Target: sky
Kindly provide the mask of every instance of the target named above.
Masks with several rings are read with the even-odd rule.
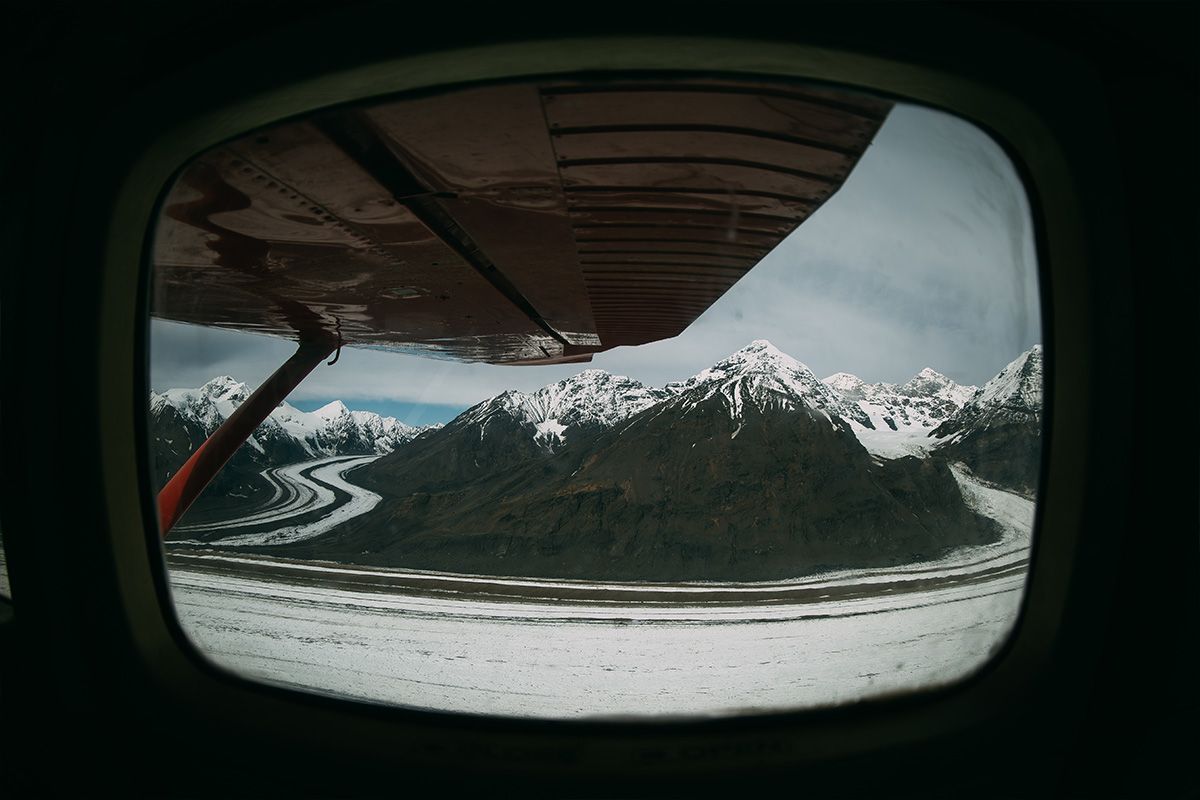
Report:
[[[528,367],[467,364],[345,347],[336,366],[319,366],[288,400],[305,411],[335,399],[416,425],[447,421],[471,405],[507,389],[531,391],[589,368],[600,368],[656,386],[690,377],[757,338],[767,339],[821,376],[847,371],[869,381],[902,382],[928,366],[963,384],[981,385],[1041,338],[1036,259],[1029,205],[1016,171],[1000,147],[979,129],[953,116],[916,106],[897,105],[842,188],[686,330],[674,339],[597,354],[590,364]],[[293,343],[271,337],[151,320],[151,388],[195,387],[218,375],[230,375],[254,388],[293,353]]]

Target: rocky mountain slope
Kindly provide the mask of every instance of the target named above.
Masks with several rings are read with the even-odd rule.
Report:
[[[572,377],[547,386],[532,393],[510,390],[480,403],[466,411],[450,423],[457,430],[477,430],[481,441],[489,435],[496,435],[511,425],[524,428],[533,425],[533,441],[538,447],[551,451],[565,444],[569,431],[588,433],[610,426],[671,396],[671,390],[649,388],[635,380],[596,369],[588,369]]]
[[[996,535],[994,524],[968,508],[944,458],[934,449],[913,457],[875,458],[859,439],[885,418],[867,409],[891,409],[889,417],[931,431],[931,419],[953,419],[966,389],[928,370],[884,398],[882,389],[854,400],[840,381],[821,381],[804,365],[760,339],[688,380],[656,390],[594,370],[531,394],[508,392],[477,405],[441,429],[424,436],[356,473],[355,480],[385,498],[374,510],[321,539],[291,547],[291,555],[461,572],[644,580],[764,580],[790,577],[830,568],[880,566],[934,557],[952,547],[989,541]]]
[[[930,434],[939,457],[964,463],[979,477],[1030,497],[1034,496],[1040,474],[1044,371],[1042,345],[1036,345],[1010,363],[981,389],[956,413],[937,426]]]
[[[872,421],[874,429],[898,431],[906,429],[923,429],[926,433],[956,413],[977,391],[976,386],[963,386],[927,367],[903,384],[875,383],[869,384],[853,374],[837,373],[824,379],[824,383],[848,401],[854,402]]]

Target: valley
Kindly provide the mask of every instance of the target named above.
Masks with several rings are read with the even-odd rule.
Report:
[[[204,657],[236,674],[286,687],[413,708],[538,718],[712,716],[828,706],[953,683],[981,668],[1002,646],[1017,622],[1029,566],[1041,424],[1040,347],[1023,354],[983,388],[962,387],[928,368],[904,385],[869,384],[843,373],[819,381],[805,365],[758,340],[692,378],[657,388],[592,369],[533,393],[511,391],[489,398],[440,427],[405,433],[403,441],[369,444],[344,405],[304,426],[268,428],[247,457],[241,493],[217,486],[215,499],[193,508],[165,543],[168,575],[179,623]],[[179,429],[217,424],[229,381],[176,394],[187,402],[157,410]]]
[[[828,706],[951,683],[975,672],[1001,648],[1015,624],[1024,592],[1034,507],[1026,498],[989,487],[960,470],[957,475],[967,493],[1001,521],[1004,534],[992,545],[959,549],[935,561],[882,570],[845,570],[783,582],[621,583],[562,581],[380,569],[188,548],[168,550],[169,575],[177,615],[190,640],[214,663],[237,674],[288,687],[412,708],[536,718],[639,718],[684,715],[716,716]]]

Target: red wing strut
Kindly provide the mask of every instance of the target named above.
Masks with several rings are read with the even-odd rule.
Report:
[[[336,348],[338,342],[334,340],[320,343],[305,343],[228,417],[171,478],[159,493],[157,497],[160,532],[164,537],[241,445],[251,436],[253,432],[286,397],[314,368]]]

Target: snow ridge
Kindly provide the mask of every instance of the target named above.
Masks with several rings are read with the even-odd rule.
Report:
[[[960,411],[935,429],[930,435],[940,440],[937,445],[954,443],[973,430],[984,430],[998,424],[1029,422],[1040,423],[1042,412],[1044,373],[1042,344],[1036,344],[1007,365],[1001,372],[973,395]]]
[[[481,440],[486,435],[488,422],[500,414],[533,427],[535,442],[549,450],[565,443],[570,427],[581,426],[609,427],[669,397],[668,390],[650,388],[635,380],[598,369],[588,369],[576,375],[529,393],[510,390],[477,404],[454,420],[455,425],[479,425]]]
[[[410,426],[392,417],[386,417],[367,411],[352,411],[338,399],[312,412],[303,412],[286,402],[281,403],[255,431],[248,444],[260,452],[265,452],[265,447],[278,440],[294,440],[311,457],[357,453],[385,454],[429,430],[440,428],[441,424],[417,427]],[[169,405],[183,418],[196,423],[209,435],[252,394],[247,385],[227,376],[219,376],[195,389],[177,388],[160,393],[151,392],[150,401],[151,414],[158,415]]]
[[[1043,400],[1043,347],[1039,343],[1009,363],[996,377],[989,381],[972,401],[971,406],[987,406],[1012,409],[1024,412],[1041,409]]]
[[[470,408],[450,423],[455,426],[477,426],[481,442],[488,436],[490,423],[500,418],[514,420],[527,428],[537,445],[552,451],[566,442],[574,426],[611,427],[650,408],[671,402],[674,409],[684,414],[713,397],[721,399],[733,420],[741,420],[748,408],[792,410],[803,408],[824,413],[836,427],[836,419],[844,420],[866,448],[881,459],[925,454],[936,442],[928,438],[933,430],[958,414],[981,390],[974,386],[962,386],[928,366],[903,384],[867,383],[856,375],[840,372],[819,381],[807,366],[763,339],[758,339],[690,378],[655,389],[627,377],[592,368],[533,392],[505,391]],[[998,382],[1005,372],[988,384],[990,395],[1004,393]]]
[[[1016,359],[983,387],[963,386],[927,366],[903,384],[870,383],[843,371],[819,381],[808,367],[764,339],[758,339],[689,379],[657,388],[599,369],[590,369],[532,392],[509,390],[474,405],[449,423],[455,427],[476,426],[480,442],[488,436],[490,423],[502,419],[517,421],[539,447],[552,451],[566,443],[574,427],[612,427],[652,407],[669,402],[684,414],[713,397],[724,403],[732,419],[740,421],[749,408],[793,411],[803,408],[824,413],[837,428],[836,418],[846,422],[863,445],[878,458],[923,456],[942,439],[978,419],[999,414],[1040,414],[1042,398],[1042,346],[1037,345]],[[388,453],[438,425],[415,427],[367,411],[352,411],[340,399],[312,412],[302,412],[285,402],[275,409],[249,441],[259,452],[277,436],[296,440],[311,457],[351,453]],[[195,389],[173,389],[151,396],[152,413],[168,404],[210,433],[251,394],[246,384],[222,375]]]
[[[861,408],[818,380],[807,366],[779,350],[766,339],[758,339],[711,367],[685,381],[668,385],[665,389],[680,397],[681,410],[685,413],[711,397],[723,397],[734,420],[743,418],[747,406],[755,406],[758,410],[777,409],[789,411],[804,407],[825,412],[870,428],[874,425]]]
[[[977,387],[960,385],[928,366],[903,384],[876,383],[870,384],[850,373],[836,373],[821,381],[846,399],[855,402],[872,421],[875,430],[901,432],[923,436],[957,412],[977,392]]]

